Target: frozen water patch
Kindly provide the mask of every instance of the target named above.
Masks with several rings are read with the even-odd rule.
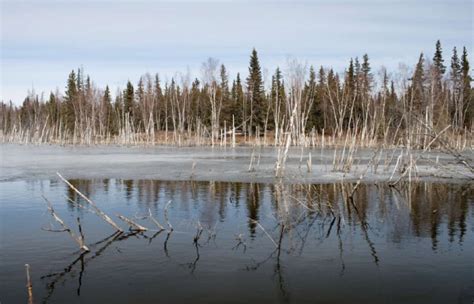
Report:
[[[1,161],[0,180],[30,180],[50,178],[60,171],[65,177],[87,179],[100,178],[139,179],[154,179],[184,181],[189,180],[206,181],[257,182],[272,183],[280,180],[275,177],[275,165],[277,152],[275,148],[263,148],[241,147],[235,148],[185,147],[181,148],[171,147],[131,147],[109,146],[79,147],[65,146],[26,146],[10,144],[2,144],[0,150]],[[377,167],[367,167],[375,152],[370,149],[361,149],[354,154],[351,172],[333,171],[334,149],[307,149],[295,148],[290,150],[283,181],[294,183],[328,183],[357,180],[364,174],[363,181],[388,181],[392,174],[399,151],[383,150]],[[423,157],[417,161],[416,172],[411,176],[423,180],[441,181],[444,179],[470,181],[474,180],[474,174],[450,155],[435,151],[423,153]],[[310,151],[312,155],[312,169],[309,173],[306,162]],[[473,151],[467,151],[466,157],[473,159]],[[252,169],[248,170],[253,153],[254,157]],[[422,152],[414,152],[415,157]],[[398,179],[398,173],[392,179]]]

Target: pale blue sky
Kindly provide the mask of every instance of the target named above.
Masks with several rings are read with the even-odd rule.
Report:
[[[37,93],[64,90],[67,74],[81,65],[98,86],[110,85],[113,92],[129,79],[136,82],[143,73],[159,73],[163,79],[169,79],[178,72],[185,72],[189,68],[193,76],[200,76],[200,64],[208,57],[215,57],[227,66],[232,78],[238,71],[246,75],[249,56],[252,47],[257,47],[262,66],[271,73],[278,65],[284,67],[287,57],[292,56],[315,66],[331,66],[342,72],[350,58],[368,53],[375,70],[383,65],[395,71],[400,61],[413,66],[421,50],[431,59],[436,39],[441,39],[447,63],[453,46],[467,46],[469,53],[473,51],[473,6],[470,0],[429,1],[425,0],[385,1],[366,0],[326,1],[116,1],[38,1],[1,0],[1,77],[0,100],[21,103],[28,90],[33,87]]]

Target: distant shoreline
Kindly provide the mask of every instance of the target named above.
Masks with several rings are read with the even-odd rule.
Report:
[[[159,147],[79,146],[30,145],[0,144],[1,162],[0,181],[51,179],[56,179],[56,172],[61,172],[66,178],[95,179],[147,179],[189,181],[213,181],[275,183],[281,181],[285,183],[316,183],[357,182],[360,178],[362,182],[395,182],[402,174],[398,168],[393,174],[397,159],[402,149],[383,149],[377,157],[378,165],[370,164],[376,150],[372,149],[360,149],[354,153],[350,171],[345,173],[337,163],[334,170],[334,155],[338,157],[342,154],[342,150],[326,149],[321,153],[321,149],[303,149],[295,147],[289,150],[284,176],[280,179],[275,177],[275,166],[278,150],[272,147],[262,148],[243,147],[229,148],[193,147]],[[451,155],[437,151],[428,152],[412,151],[413,157],[419,157],[416,167],[411,176],[412,181],[467,182],[474,182],[474,175],[467,167],[460,163]],[[467,159],[472,159],[474,155],[473,151],[467,151],[462,154]],[[308,172],[307,160],[311,152],[311,172]],[[410,177],[406,176],[401,179],[406,180]]]

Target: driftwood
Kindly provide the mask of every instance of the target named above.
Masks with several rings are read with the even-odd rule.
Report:
[[[63,230],[60,231],[64,231],[68,233],[73,240],[79,245],[80,249],[85,251],[86,252],[90,251],[88,247],[85,245],[81,227],[79,219],[78,220],[80,235],[79,237],[74,234],[74,233],[55,212],[53,207],[50,201],[43,195],[43,199],[47,202],[47,207],[52,216],[55,220],[57,222],[62,226]],[[58,231],[57,229],[56,232]]]
[[[126,223],[132,228],[132,227],[135,228],[131,230],[140,231],[146,231],[149,229],[145,227],[124,216],[117,214],[117,217]]]
[[[97,207],[97,205],[91,200],[83,194],[69,182],[58,172],[56,173],[58,177],[64,182],[73,190],[79,195],[88,203],[98,216],[99,216],[106,222],[117,230],[121,232],[123,232],[123,228],[122,230],[110,217]]]

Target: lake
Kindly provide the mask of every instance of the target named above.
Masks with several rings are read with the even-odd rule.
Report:
[[[105,179],[71,179],[71,183],[92,200],[126,231],[119,234],[88,208],[88,204],[56,176],[49,179],[0,181],[0,302],[5,304],[27,302],[25,264],[30,264],[35,303],[458,303],[472,303],[474,296],[474,183],[468,181],[448,183],[434,182],[400,183],[395,189],[382,182],[362,184],[351,194],[355,183],[305,184],[271,184],[224,182]],[[84,254],[66,232],[46,231],[60,228],[50,215],[42,195],[50,200],[56,212],[74,232],[78,233],[77,217],[81,223],[86,243],[92,251]],[[125,216],[148,228],[146,232],[128,231],[128,226],[117,218],[117,214]],[[166,229],[161,231],[148,216],[149,212]]]

